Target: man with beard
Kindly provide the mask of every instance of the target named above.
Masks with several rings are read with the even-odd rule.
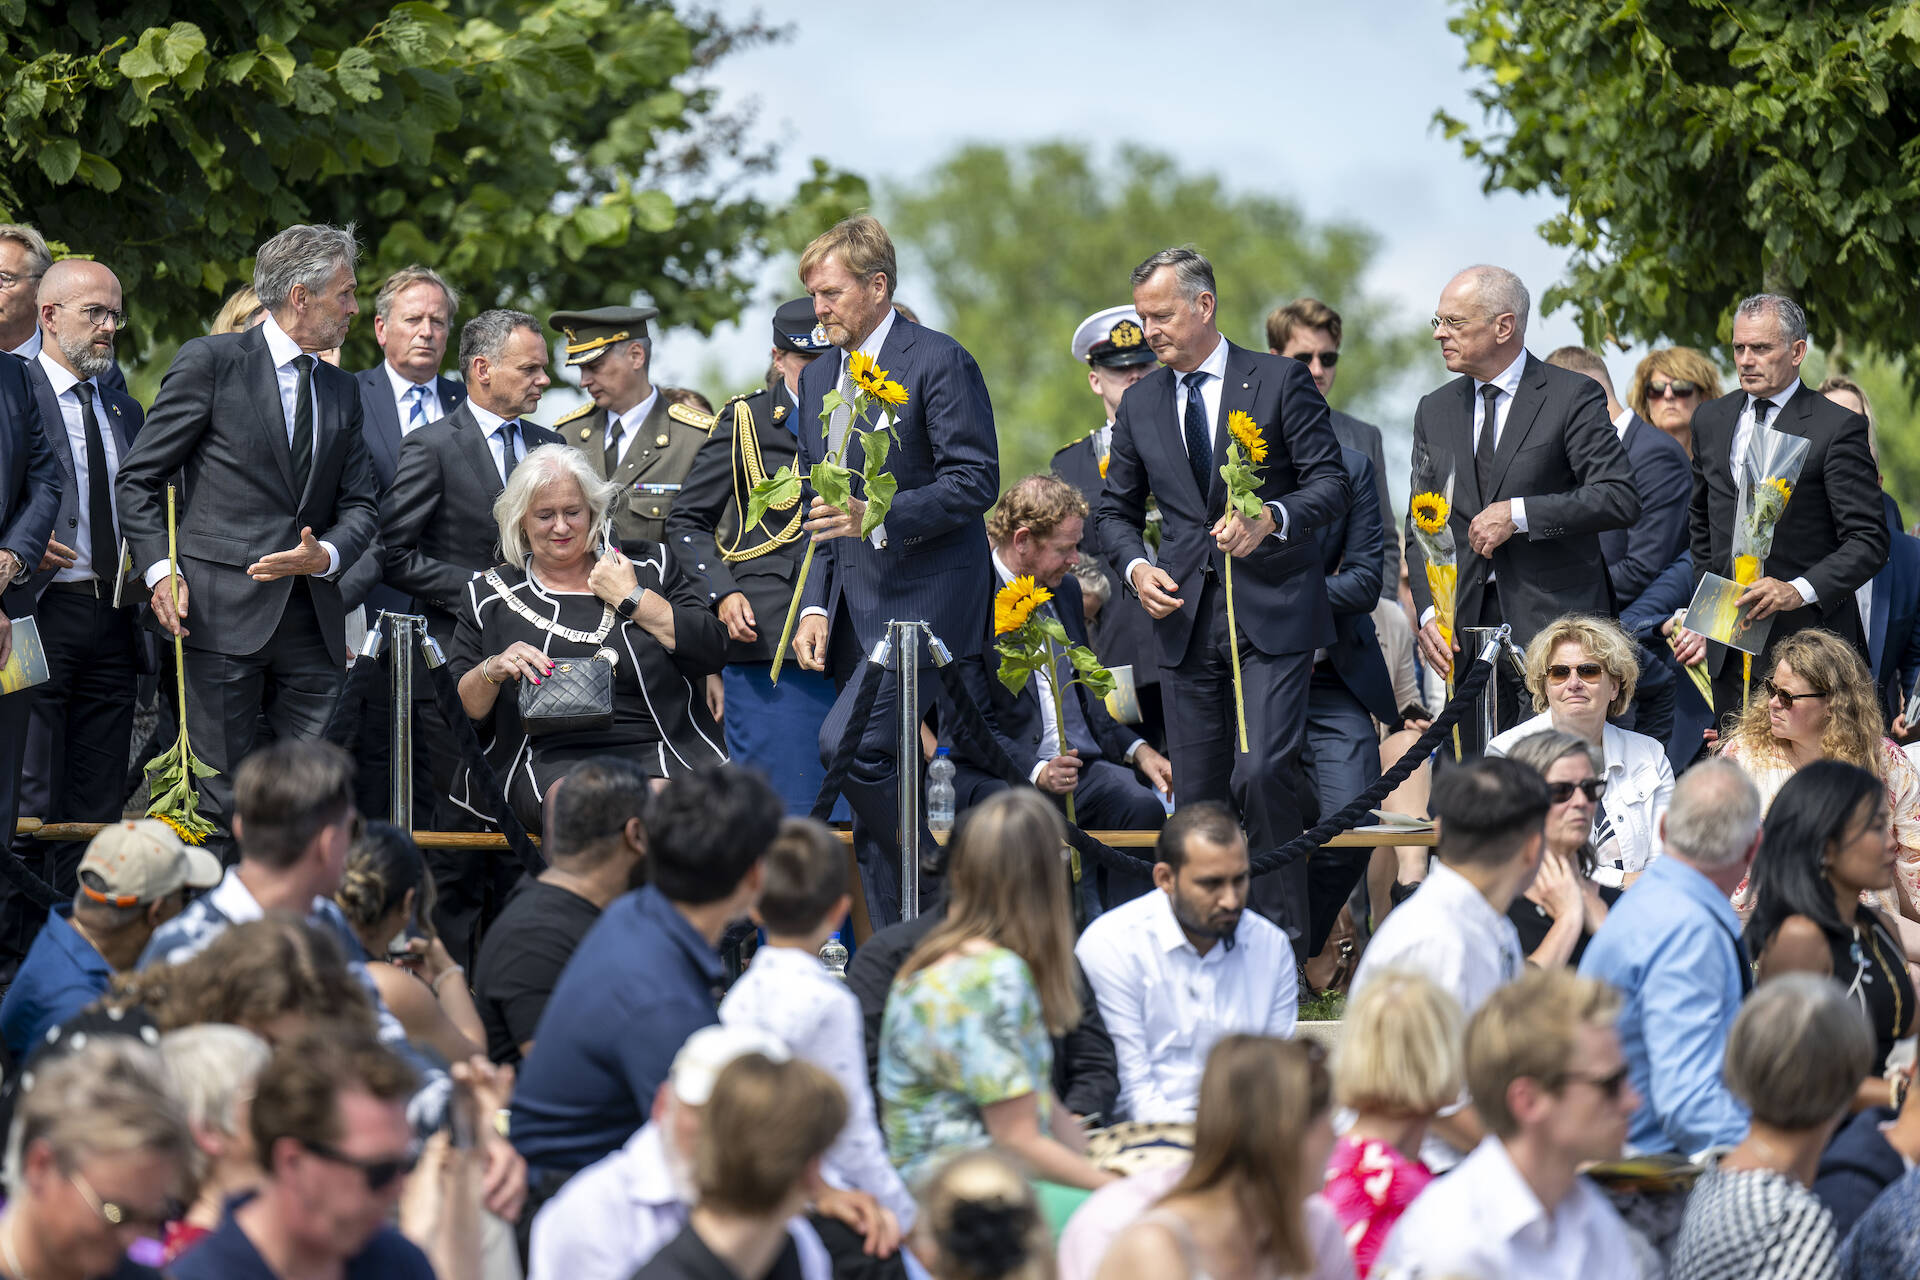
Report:
[[[1224,803],[1205,801],[1181,807],[1167,822],[1157,841],[1152,892],[1104,913],[1086,929],[1075,948],[1115,1048],[1121,1084],[1119,1108],[1125,1118],[1143,1122],[1191,1122],[1195,1117],[1201,1076],[1213,1045],[1224,1036],[1239,1033],[1287,1037],[1296,1029],[1297,998],[1295,958],[1285,932],[1263,916],[1246,911],[1250,879],[1247,838]]]
[[[26,369],[63,483],[52,534],[29,582],[50,678],[25,695],[31,698],[20,793],[24,812],[55,822],[111,822],[120,816],[123,784],[132,731],[137,675],[134,592],[121,593],[122,546],[112,500],[115,473],[143,419],[138,403],[106,383],[105,375],[114,365],[114,341],[124,319],[121,285],[111,270],[90,260],[67,259],[48,268],[38,291],[42,346]],[[75,843],[47,846],[19,840],[15,848],[55,851],[49,879],[64,897],[77,891],[75,871],[85,847]]]

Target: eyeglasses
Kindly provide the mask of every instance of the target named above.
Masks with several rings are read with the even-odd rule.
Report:
[[[64,303],[55,303],[51,305],[80,312],[94,328],[105,328],[109,319],[116,330],[125,328],[128,318],[128,312],[99,305],[76,306]]]
[[[1435,315],[1430,318],[1430,328],[1437,333],[1440,329],[1445,328],[1452,332],[1459,332],[1474,322],[1496,318],[1488,316],[1474,317],[1444,316]]]
[[[364,1178],[369,1193],[378,1193],[388,1188],[398,1179],[410,1174],[418,1164],[420,1157],[418,1149],[410,1150],[404,1157],[389,1157],[369,1160],[349,1156],[324,1143],[302,1140],[301,1145],[312,1154],[330,1162],[358,1170]]]
[[[1782,701],[1790,711],[1799,700],[1824,698],[1828,696],[1826,692],[1791,693],[1779,688],[1771,678],[1762,681],[1762,688],[1767,699]]]
[[[171,1199],[163,1201],[159,1209],[151,1211],[135,1209],[102,1199],[83,1176],[76,1171],[68,1175],[69,1181],[87,1202],[94,1213],[112,1227],[139,1230],[150,1229],[155,1235],[170,1223],[184,1218],[185,1206]]]
[[[1650,398],[1657,399],[1668,397],[1669,393],[1676,398],[1689,398],[1697,394],[1699,390],[1698,384],[1688,381],[1677,381],[1665,382],[1653,381],[1648,384],[1648,391]]]
[[[10,290],[20,283],[35,281],[41,278],[41,273],[15,273],[0,271],[0,289]]]
[[[1547,783],[1551,803],[1557,805],[1569,802],[1576,790],[1582,792],[1590,802],[1598,803],[1607,791],[1608,783],[1605,779],[1589,778],[1578,782],[1564,781]]]
[[[1322,368],[1331,369],[1336,368],[1339,358],[1339,353],[1335,351],[1326,353],[1312,352],[1292,353],[1289,357],[1311,367],[1316,360]]]
[[[1629,1067],[1624,1064],[1615,1071],[1605,1076],[1593,1076],[1572,1072],[1562,1073],[1552,1079],[1552,1087],[1557,1089],[1569,1083],[1584,1083],[1597,1088],[1608,1101],[1618,1101],[1631,1073]]]
[[[1599,662],[1584,662],[1577,665],[1556,664],[1546,667],[1547,680],[1554,685],[1564,684],[1572,675],[1577,674],[1583,682],[1592,683],[1597,681],[1606,673],[1604,668]]]

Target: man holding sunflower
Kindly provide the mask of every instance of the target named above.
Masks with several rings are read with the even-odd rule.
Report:
[[[1237,347],[1219,334],[1212,265],[1192,249],[1167,249],[1148,258],[1132,273],[1133,297],[1150,346],[1164,365],[1135,384],[1120,400],[1097,524],[1102,547],[1154,624],[1164,678],[1180,714],[1167,728],[1179,803],[1213,798],[1236,806],[1256,859],[1282,846],[1303,829],[1309,788],[1300,764],[1314,655],[1337,639],[1315,532],[1347,511],[1351,496],[1326,404],[1301,362]],[[1251,905],[1290,933],[1298,953],[1309,924],[1305,858],[1255,880]],[[1159,501],[1163,531],[1158,564],[1150,563],[1139,549],[1149,491]],[[1246,745],[1241,748],[1233,656],[1237,651]],[[1230,502],[1230,491],[1251,480],[1250,502]],[[1233,560],[1231,625],[1227,586],[1229,556]]]

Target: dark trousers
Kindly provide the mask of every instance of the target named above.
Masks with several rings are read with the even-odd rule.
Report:
[[[1691,679],[1679,674],[1670,656],[1658,653],[1644,645],[1639,645],[1641,673],[1634,697],[1625,714],[1616,721],[1619,726],[1652,738],[1664,745],[1670,745],[1674,736],[1676,720],[1677,682],[1681,679]]]
[[[236,859],[231,833],[234,772],[255,746],[263,718],[276,739],[320,739],[345,675],[336,640],[323,633],[304,582],[294,584],[278,626],[260,650],[241,656],[190,647],[185,648],[188,729],[195,754],[216,773],[198,780],[200,812],[222,829],[207,841],[229,864]],[[203,617],[198,627],[215,625]]]
[[[1253,859],[1269,854],[1302,832],[1307,784],[1301,764],[1312,653],[1266,655],[1247,643],[1243,632],[1239,646],[1250,752],[1238,752],[1224,589],[1210,572],[1200,592],[1196,630],[1181,666],[1161,669],[1163,686],[1172,693],[1180,713],[1167,727],[1179,803],[1216,799],[1238,809]],[[1303,857],[1254,880],[1250,905],[1288,932],[1298,956],[1309,927],[1307,859]],[[1243,628],[1259,624],[1243,612],[1239,617]]]
[[[901,850],[898,787],[899,720],[897,672],[883,672],[877,698],[864,725],[851,724],[858,687],[867,664],[844,608],[831,627],[828,668],[840,693],[822,725],[819,738],[820,758],[829,765],[844,738],[857,734],[858,743],[843,791],[853,813],[853,839],[870,921],[876,930],[901,920]],[[923,720],[937,692],[938,677],[922,644],[916,721]],[[924,854],[937,848],[921,820],[920,847]],[[923,768],[916,741],[909,767]]]
[[[124,781],[131,744],[138,673],[132,608],[113,608],[110,596],[96,597],[92,583],[50,583],[34,611],[48,663],[49,680],[22,695],[30,699],[26,743],[19,792],[19,810],[50,822],[111,822],[121,817]],[[39,873],[65,897],[77,889],[76,870],[86,847],[83,842],[40,842],[24,836],[13,840],[14,852],[39,866]]]
[[[1321,820],[1334,813],[1365,791],[1379,776],[1379,745],[1371,716],[1333,669],[1324,663],[1314,669],[1309,686],[1306,729],[1308,764]],[[1365,876],[1370,848],[1323,848],[1311,854],[1307,869],[1310,927],[1303,958],[1318,954],[1355,885]]]
[[[1084,764],[1074,795],[1076,824],[1083,830],[1157,830],[1164,824],[1165,812],[1156,792],[1129,767],[1098,757]],[[1152,888],[1150,863],[1142,862],[1136,872],[1111,871],[1107,868],[1082,866],[1082,884],[1088,917],[1140,896]],[[964,811],[1011,787],[1006,781],[963,765],[956,766],[957,808]],[[1064,799],[1048,793],[1048,797],[1064,815]]]

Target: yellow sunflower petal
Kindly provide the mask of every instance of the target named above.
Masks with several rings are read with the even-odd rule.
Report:
[[[1440,493],[1428,491],[1417,494],[1411,499],[1410,509],[1416,525],[1420,530],[1430,535],[1437,535],[1446,525],[1450,511],[1449,503]]]

